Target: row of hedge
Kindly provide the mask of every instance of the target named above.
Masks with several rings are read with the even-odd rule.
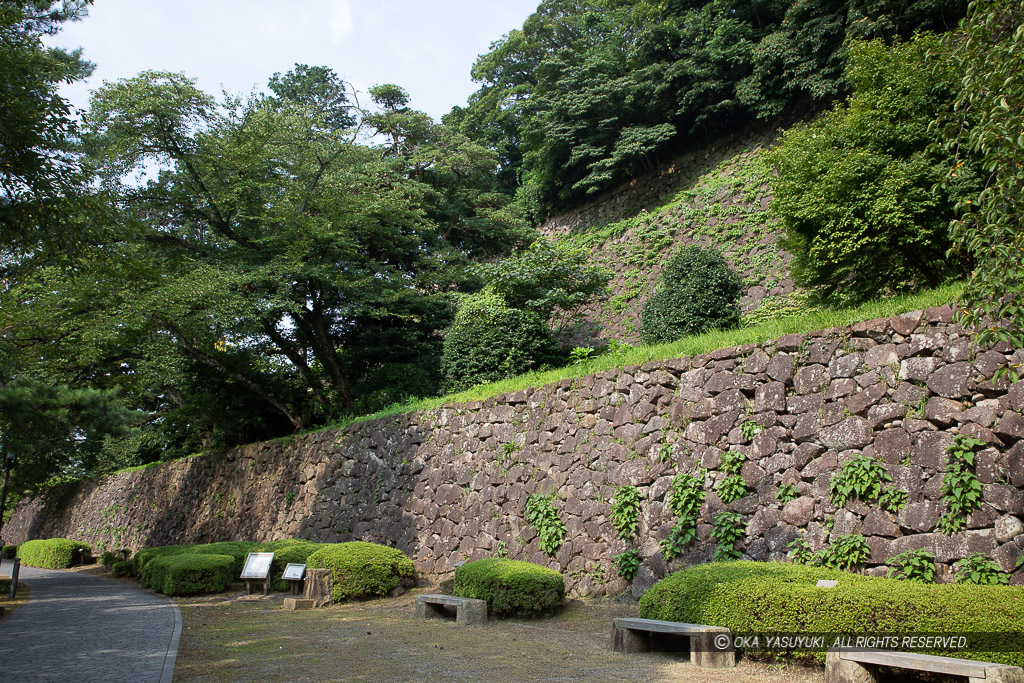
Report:
[[[50,569],[65,569],[80,563],[86,563],[91,560],[91,548],[88,544],[64,538],[54,538],[28,541],[17,546],[16,555],[23,565]]]
[[[1019,641],[1020,624],[1024,624],[1024,587],[958,584],[939,585],[858,575],[845,572],[786,563],[740,561],[700,565],[673,574],[658,582],[640,599],[640,616],[644,618],[721,626],[739,634],[773,633],[842,634],[937,634],[966,635],[979,648],[971,651],[933,651],[938,654],[1024,666],[1024,652],[1006,652],[1008,643]],[[838,586],[826,589],[815,586],[819,579],[837,580]],[[796,657],[823,658],[823,654],[791,653]]]
[[[411,587],[416,582],[413,562],[399,550],[376,544],[361,542],[323,544],[302,540],[283,540],[266,543],[237,541],[206,544],[166,546],[145,549],[135,554],[130,565],[115,564],[111,570],[118,575],[129,573],[139,577],[144,586],[169,595],[184,595],[223,591],[240,575],[247,555],[251,552],[274,552],[271,570],[271,589],[278,591],[289,590],[288,583],[280,577],[288,563],[304,563],[309,568],[324,568],[332,570],[334,581],[333,599],[337,602],[386,595],[400,587]]]

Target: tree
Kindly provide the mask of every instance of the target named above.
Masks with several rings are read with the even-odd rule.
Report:
[[[445,119],[498,153],[500,187],[517,193],[517,202],[531,219],[540,220],[552,209],[563,209],[650,169],[688,145],[760,120],[824,107],[850,91],[844,75],[847,38],[907,38],[920,28],[949,29],[962,14],[966,0],[770,0],[762,2],[734,2],[730,0],[544,0],[518,31],[512,31],[477,60],[471,75],[482,84],[465,108],[457,108]]]
[[[11,484],[12,490],[18,492],[36,488],[56,478],[75,478],[106,471],[108,463],[103,462],[103,445],[106,438],[122,435],[136,416],[120,404],[113,392],[91,389],[76,389],[54,385],[23,377],[0,384],[0,442],[16,455]]]
[[[1024,209],[1024,74],[1021,69],[1021,56],[1024,52],[1024,8],[1018,0],[996,0],[988,2],[973,2],[959,34],[950,34],[944,41],[962,78],[951,117],[940,123],[944,150],[955,158],[940,186],[943,190],[960,183],[965,170],[978,163],[983,174],[981,190],[962,197],[956,206],[957,217],[950,225],[953,257],[970,259],[973,265],[958,318],[966,326],[973,329],[982,346],[1005,340],[1017,348],[1024,346],[1024,226],[1021,219]],[[1024,374],[1016,367],[1014,375]]]
[[[87,76],[93,66],[81,59],[81,52],[44,47],[42,37],[56,33],[63,22],[80,19],[92,0],[66,0],[58,4],[55,0],[13,0],[0,4],[0,162],[0,248],[33,249],[43,240],[63,237],[55,234],[64,206],[81,181],[72,144],[76,129],[67,103],[58,93],[59,86]]]
[[[929,57],[939,44],[934,36],[924,36],[888,47],[879,41],[852,43],[847,77],[854,90],[848,101],[811,123],[798,125],[788,130],[768,159],[780,171],[772,183],[774,198],[772,208],[787,232],[786,245],[794,257],[792,267],[796,279],[826,300],[842,303],[862,301],[880,294],[907,291],[923,285],[935,286],[958,271],[958,261],[944,258],[948,243],[946,224],[957,194],[969,189],[972,176],[965,174],[944,193],[933,193],[932,187],[951,168],[949,156],[927,152],[932,137],[927,128],[952,97],[956,74]]]
[[[18,275],[0,291],[4,313],[0,354],[17,373],[29,368],[59,384],[119,390],[120,400],[146,413],[141,426],[107,443],[112,459],[150,459],[156,443],[169,454],[269,437],[330,421],[353,412],[370,412],[398,400],[437,392],[443,330],[455,314],[450,292],[471,284],[467,266],[476,255],[503,253],[521,238],[524,225],[507,211],[508,198],[492,196],[493,153],[409,108],[397,85],[375,89],[382,111],[360,112],[346,104],[354,99],[330,69],[300,66],[271,80],[271,94],[218,102],[181,74],[150,72],[97,89],[83,129],[83,143],[99,182],[98,199],[109,211],[87,215],[91,239],[71,263],[49,263],[26,253],[14,260]],[[358,129],[368,127],[388,136],[385,145],[367,145]],[[144,168],[151,175],[144,182],[132,179]]]
[[[605,296],[609,274],[599,267],[590,264],[589,252],[539,238],[525,251],[481,268],[483,277],[490,289],[501,296],[510,307],[533,312],[552,328],[556,335],[576,321],[581,307],[598,297]]]

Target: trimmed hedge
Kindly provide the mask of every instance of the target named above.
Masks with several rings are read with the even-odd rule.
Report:
[[[153,559],[145,564],[141,576],[142,585],[170,596],[190,595],[222,592],[229,587],[234,577],[233,567],[236,560],[229,555],[198,553],[166,554]]]
[[[232,560],[232,572],[235,578],[240,576],[248,552],[258,552],[262,547],[260,543],[245,541],[228,541],[207,544],[162,546],[140,550],[132,558],[135,574],[141,576],[146,564],[159,557],[184,554],[210,554],[231,556]]]
[[[128,561],[117,561],[111,567],[111,576],[116,578],[119,577],[129,577],[134,576],[134,566],[132,562]]]
[[[308,556],[306,568],[326,568],[332,570],[334,584],[333,600],[337,602],[385,595],[399,587],[412,587],[415,583],[415,573],[412,561],[399,550],[378,544],[355,541],[343,543],[325,545]]]
[[[527,562],[506,559],[488,558],[467,563],[456,569],[453,588],[455,595],[463,597],[487,600],[489,616],[506,616],[533,617],[554,611],[562,605],[565,595],[564,579],[560,573],[552,569]]]
[[[1024,620],[1024,587],[943,584],[939,585],[862,576],[834,570],[784,563],[738,561],[700,565],[675,573],[658,582],[639,600],[640,617],[727,627],[736,633],[818,633],[983,634],[1018,633]],[[972,652],[934,652],[956,657],[1024,665],[1024,652],[995,652],[980,650]],[[839,580],[837,587],[825,590],[814,586],[819,579]]]
[[[0,550],[0,556],[4,559],[14,559],[16,556],[18,545],[3,545],[2,550]]]
[[[51,539],[26,541],[18,547],[16,557],[20,558],[22,563],[29,566],[52,569],[61,569],[73,566],[75,562],[76,551],[82,551],[83,560],[91,555],[91,547],[87,544],[64,538]]]

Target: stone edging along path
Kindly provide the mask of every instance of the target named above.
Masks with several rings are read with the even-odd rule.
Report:
[[[905,549],[926,548],[936,556],[939,580],[949,581],[952,562],[979,551],[1012,572],[1024,541],[1024,383],[991,382],[997,367],[1024,361],[1024,351],[1000,346],[984,351],[974,349],[946,306],[853,325],[598,373],[488,399],[355,424],[345,428],[248,446],[82,483],[20,505],[4,532],[13,541],[62,535],[90,541],[96,549],[244,539],[307,538],[318,541],[368,540],[397,547],[412,556],[421,574],[448,577],[458,562],[502,552],[561,570],[571,594],[617,594],[630,588],[637,596],[671,570],[711,559],[715,543],[710,537],[712,516],[725,508],[741,515],[747,526],[739,550],[753,560],[783,559],[789,542],[801,532],[816,551],[843,534],[862,534],[870,547],[868,573],[885,574],[888,560]],[[959,433],[985,441],[975,465],[984,500],[961,534],[938,533],[945,450]],[[908,493],[906,506],[896,515],[854,498],[838,510],[829,500],[829,482],[847,459],[861,454],[879,458],[895,485]],[[708,471],[696,545],[668,564],[657,546],[674,524],[664,500],[673,476],[701,467]],[[612,557],[629,546],[616,537],[609,520],[609,501],[618,487],[637,486],[644,504],[635,541],[643,561],[631,585],[617,576]],[[553,558],[539,551],[536,532],[525,523],[525,504],[531,493],[550,493],[569,534]],[[724,477],[721,455],[731,449],[745,454],[742,474],[748,494],[725,505],[713,490]],[[797,497],[783,505],[775,496],[783,483],[795,486]],[[756,422],[759,433],[751,439],[744,422]]]

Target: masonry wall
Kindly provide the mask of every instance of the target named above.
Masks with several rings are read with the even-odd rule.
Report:
[[[669,571],[712,558],[711,518],[724,508],[741,513],[748,523],[743,555],[754,560],[783,560],[787,545],[802,532],[816,551],[841,534],[862,533],[871,548],[870,573],[885,573],[888,559],[907,549],[927,548],[937,556],[940,580],[948,580],[952,562],[980,551],[1011,572],[1024,544],[1024,384],[991,383],[997,367],[1024,361],[1024,351],[999,348],[978,353],[943,307],[806,335],[791,335],[763,344],[729,348],[703,355],[623,368],[475,402],[357,424],[346,428],[253,445],[79,484],[21,504],[3,532],[7,543],[62,535],[90,541],[99,549],[235,539],[268,540],[292,536],[330,542],[360,539],[396,546],[412,556],[422,575],[447,576],[458,562],[506,551],[512,558],[544,563],[563,571],[572,594],[616,594],[631,588],[636,596]],[[956,433],[974,435],[987,443],[976,464],[985,500],[963,533],[947,536],[937,532],[945,451]],[[880,459],[896,485],[908,492],[908,505],[897,515],[856,500],[837,510],[828,500],[829,481],[847,459],[862,452]],[[673,475],[693,471],[699,465],[709,470],[697,546],[667,566],[657,546],[674,522],[663,506]],[[643,563],[631,587],[617,577],[612,556],[626,549],[608,521],[609,501],[617,486],[636,484],[645,501],[638,536]],[[556,506],[570,534],[554,558],[539,552],[536,534],[523,520],[528,496],[557,491]],[[739,450],[748,457],[742,473],[751,493],[725,506],[712,490],[721,479],[720,456],[726,450]],[[784,505],[775,498],[779,485],[795,484],[800,496]],[[741,423],[753,420],[765,429],[751,440],[745,439]]]

